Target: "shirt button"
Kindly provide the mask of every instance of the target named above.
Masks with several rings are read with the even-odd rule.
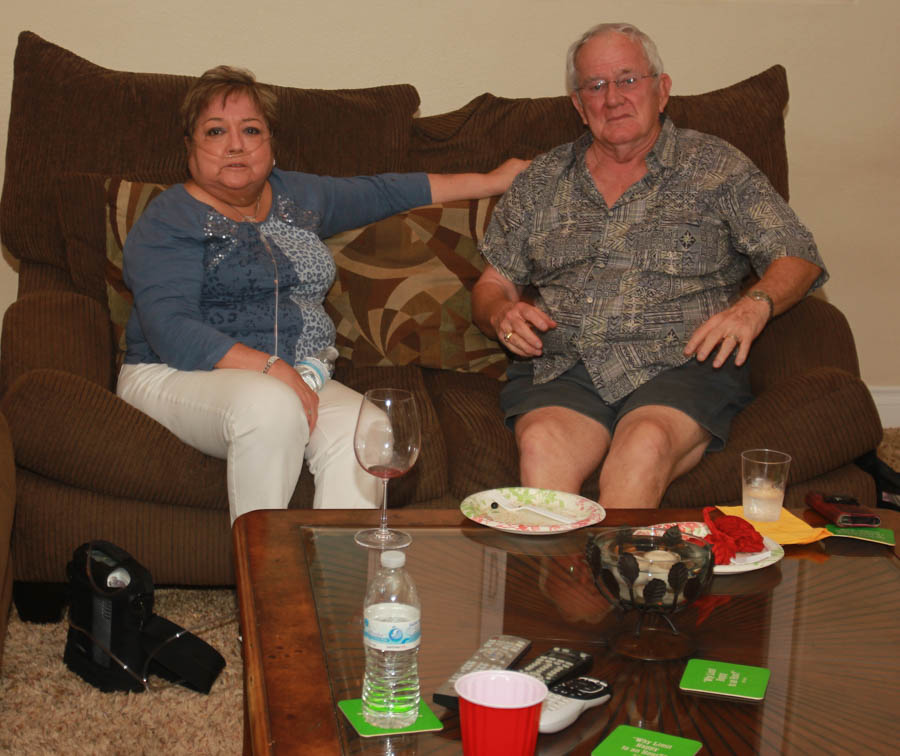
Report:
[[[592,303],[593,301],[593,297],[589,296],[586,298],[586,302],[588,303]]]

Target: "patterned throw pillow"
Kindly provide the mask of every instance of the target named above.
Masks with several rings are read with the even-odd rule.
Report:
[[[477,248],[498,197],[483,200],[463,201],[418,208],[327,239],[338,269],[335,283],[327,296],[325,306],[336,325],[338,351],[357,365],[408,365],[483,373],[496,378],[503,377],[507,358],[497,343],[485,337],[472,322],[470,291],[485,265]]]
[[[133,296],[124,283],[122,275],[124,242],[131,228],[152,200],[168,187],[158,184],[126,181],[120,178],[109,178],[104,183],[106,194],[106,255],[105,276],[108,305],[117,345],[117,364],[121,364],[126,350],[125,328],[133,305]]]
[[[358,366],[412,365],[483,373],[500,379],[505,373],[506,355],[496,342],[486,338],[472,322],[469,292],[484,266],[477,248],[498,198],[464,201],[423,207],[326,239],[337,264],[337,277],[324,303],[337,328],[337,345],[341,354]],[[125,350],[124,331],[134,299],[122,280],[122,251],[126,236],[149,202],[167,187],[155,183],[133,182],[118,178],[107,178],[104,183],[106,195],[106,256],[105,279],[109,307],[121,360]]]

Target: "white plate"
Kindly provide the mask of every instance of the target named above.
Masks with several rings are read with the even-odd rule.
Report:
[[[770,554],[761,560],[738,564],[714,565],[714,574],[738,574],[760,569],[776,563],[782,559],[785,553],[783,547],[775,542],[767,536],[763,536],[764,545],[769,550]],[[677,525],[682,532],[692,534],[702,538],[709,534],[709,530],[705,523],[699,522],[679,522],[675,523],[664,523],[654,527],[666,528]]]
[[[597,523],[605,518],[605,510],[598,503],[575,494],[551,490],[522,487],[510,487],[479,492],[466,497],[460,505],[461,512],[470,519],[478,523],[504,531],[533,535],[563,533]],[[560,514],[578,519],[572,524],[565,524],[527,510],[512,512],[491,505],[495,502],[510,505],[530,504]]]

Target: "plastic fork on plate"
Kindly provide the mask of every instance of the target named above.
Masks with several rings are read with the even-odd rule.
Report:
[[[511,504],[501,501],[500,502],[492,501],[492,507],[494,504],[508,512],[529,511],[564,524],[575,524],[579,519],[549,511],[540,507],[535,506],[528,504]]]

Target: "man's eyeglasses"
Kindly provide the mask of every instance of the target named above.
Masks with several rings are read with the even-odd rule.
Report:
[[[631,91],[637,88],[644,79],[651,78],[655,78],[660,74],[649,74],[645,75],[633,74],[627,74],[617,79],[610,81],[603,79],[596,79],[578,89],[590,97],[606,96],[610,84],[615,84],[616,88],[621,91]]]

